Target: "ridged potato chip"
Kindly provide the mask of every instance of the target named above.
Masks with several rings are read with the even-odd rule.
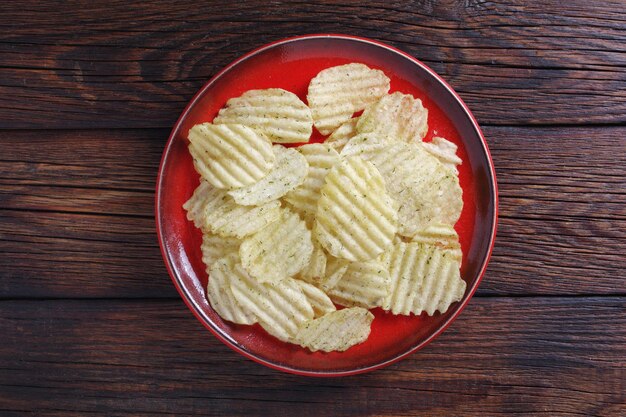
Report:
[[[296,335],[300,326],[314,317],[314,312],[312,306],[303,292],[300,284],[295,280],[290,278],[274,283],[262,283],[249,275],[241,265],[237,265],[236,272],[233,276],[231,283],[231,290],[236,300],[240,306],[253,314],[264,329],[272,335],[283,341],[288,342]]]
[[[341,155],[345,157],[359,156],[375,165],[384,179],[389,195],[398,203],[398,233],[409,238],[430,225],[440,223],[454,225],[459,218],[463,207],[462,192],[457,175],[444,166],[418,143],[389,142],[369,134],[360,134],[353,138],[343,149]]]
[[[425,229],[418,231],[411,239],[412,242],[420,243],[437,246],[443,249],[447,249],[460,260],[462,259],[462,253],[458,235],[453,226],[445,224],[435,224],[429,226]]]
[[[208,123],[194,125],[189,131],[188,138],[190,142],[189,149],[195,168],[204,179],[217,188],[228,189],[241,187],[255,183],[266,175],[274,165],[275,158],[270,141],[260,133],[246,126],[238,124],[228,124],[216,125]]]
[[[456,256],[448,250],[442,249],[436,246],[417,243],[397,243],[394,247],[389,258],[389,272],[391,279],[391,290],[382,308],[396,314],[408,315],[412,313],[419,316],[423,311],[432,316],[437,310],[444,314],[451,304],[462,299],[466,288],[466,283],[460,278],[460,262]]]
[[[388,296],[390,287],[390,277],[386,265],[381,262],[375,261],[367,262],[353,262],[349,264],[346,271],[338,282],[333,287],[328,290],[328,294],[332,301],[343,306],[358,306],[366,308],[371,308],[382,306],[385,299]]]
[[[313,242],[313,251],[309,263],[302,269],[298,275],[298,278],[310,283],[317,284],[322,281],[326,273],[327,257],[323,249],[317,242]]]
[[[205,265],[210,266],[219,259],[234,254],[238,254],[241,240],[236,238],[219,236],[209,232],[204,232],[202,238],[201,250],[202,252],[202,260]]]
[[[314,317],[320,317],[328,313],[336,310],[336,308],[331,300],[325,292],[313,285],[309,283],[300,280],[296,280],[301,287],[304,294],[311,305],[314,311]]]
[[[205,209],[214,192],[212,186],[204,180],[201,180],[199,186],[194,191],[192,197],[183,204],[183,208],[187,211],[187,219],[193,222],[196,227],[202,229],[206,227],[205,213]]]
[[[457,154],[458,146],[452,142],[440,137],[433,137],[432,142],[423,142],[422,145],[427,151],[439,159],[440,162],[451,169],[457,172],[457,166],[462,164],[462,159]]]
[[[273,201],[260,206],[243,206],[239,205],[223,190],[211,188],[207,193],[204,210],[204,229],[224,237],[234,237],[239,239],[256,232],[269,224],[278,220],[280,216],[280,201]]]
[[[281,215],[278,221],[272,223],[242,241],[239,251],[244,268],[254,277],[261,282],[277,282],[296,275],[309,263],[313,250],[313,246],[311,234],[303,220],[296,214],[287,209],[281,209]]]
[[[274,143],[288,143],[309,142],[313,123],[311,111],[308,106],[299,99],[294,93],[278,88],[271,88],[262,90],[249,90],[239,97],[231,98],[213,121],[214,124],[235,123],[246,125],[262,132]]]
[[[254,184],[233,190],[228,192],[238,204],[245,205],[260,205],[278,199],[297,187],[305,180],[308,172],[308,163],[305,157],[295,149],[286,148],[281,145],[273,145],[273,151],[276,157],[274,166],[267,175]]]
[[[298,187],[286,195],[285,199],[293,209],[302,215],[305,220],[309,220],[316,214],[317,208],[317,204],[320,194],[320,190],[324,183],[325,178],[331,168],[340,162],[339,154],[329,145],[320,143],[304,145],[297,148],[307,161],[309,167],[307,175],[303,183]]]
[[[315,126],[322,135],[328,135],[352,117],[355,112],[362,110],[368,105],[376,101],[388,92],[390,87],[390,80],[382,71],[371,69],[364,64],[353,63],[329,68],[318,73],[311,81],[309,85],[307,98],[312,114]]]
[[[257,322],[256,317],[249,311],[241,307],[235,299],[230,287],[232,278],[237,272],[238,256],[228,256],[217,260],[207,270],[209,277],[207,289],[207,296],[209,303],[222,319],[235,323],[242,324],[253,324]]]
[[[331,255],[353,261],[362,261],[374,259],[391,244],[396,231],[397,213],[395,204],[386,191],[383,179],[375,166],[359,157],[351,157],[334,167],[326,177],[324,186],[320,190],[321,196],[318,202],[317,212],[314,229],[315,237]]]
[[[325,141],[324,143],[329,145],[339,152],[348,141],[357,134],[356,128],[359,117],[354,117],[344,123],[335,130],[333,132]]]
[[[407,142],[420,141],[425,137],[428,130],[428,111],[422,104],[421,99],[415,99],[412,95],[396,92],[382,97],[376,102],[366,108],[358,121],[356,128],[358,133],[371,133],[389,141],[400,141]]]
[[[331,312],[319,318],[309,321],[302,325],[294,338],[294,342],[314,352],[320,350],[325,352],[338,351],[344,351],[357,344],[364,342],[369,336],[371,329],[371,324],[374,319],[374,315],[367,310],[359,307],[353,307]]]

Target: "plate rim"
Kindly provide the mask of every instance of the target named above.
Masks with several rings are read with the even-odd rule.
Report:
[[[155,195],[155,224],[160,250],[171,280],[190,311],[209,331],[228,347],[245,357],[272,369],[302,376],[323,377],[334,377],[355,375],[373,371],[393,364],[425,347],[447,329],[469,303],[483,278],[494,248],[498,222],[498,189],[495,169],[492,157],[483,134],[473,114],[459,95],[442,77],[418,59],[403,51],[379,41],[359,36],[333,33],[318,33],[289,37],[265,44],[241,56],[224,67],[208,80],[194,95],[180,115],[173,126],[162,154],[157,175]],[[489,239],[489,247],[480,267],[476,281],[456,312],[440,325],[435,332],[403,353],[387,360],[355,369],[335,371],[314,371],[299,369],[269,361],[244,350],[227,334],[207,320],[199,306],[187,293],[174,270],[169,254],[166,250],[161,225],[160,201],[164,167],[173,141],[181,127],[182,122],[201,96],[223,75],[242,62],[273,47],[308,39],[339,39],[359,42],[385,49],[401,56],[426,71],[452,95],[469,118],[474,129],[480,139],[483,152],[487,158],[490,175],[489,180],[492,193],[493,217]]]

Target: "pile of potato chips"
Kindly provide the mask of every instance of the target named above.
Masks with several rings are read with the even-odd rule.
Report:
[[[369,309],[379,307],[394,314],[411,315],[443,313],[464,295],[466,285],[460,276],[462,252],[454,226],[460,216],[463,204],[456,166],[461,163],[455,144],[437,136],[429,143],[422,142],[428,131],[428,112],[419,99],[397,92],[389,94],[390,80],[383,72],[355,63],[325,69],[310,81],[306,105],[293,93],[280,89],[252,90],[229,100],[212,123],[197,124],[189,132],[189,150],[202,181],[184,207],[190,220],[203,231],[202,253],[209,277],[207,296],[212,308],[225,320],[240,324],[258,324],[280,340],[301,345],[313,351],[343,351],[368,339],[373,316]],[[288,148],[280,144],[309,142],[314,127],[328,137],[325,142]]]

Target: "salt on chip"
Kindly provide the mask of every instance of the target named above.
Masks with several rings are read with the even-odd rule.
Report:
[[[196,227],[201,229],[205,227],[205,209],[209,201],[214,194],[212,186],[208,182],[201,180],[200,184],[194,191],[192,197],[183,204],[183,208],[187,211],[187,219],[193,222]]]
[[[228,189],[241,187],[255,183],[266,175],[274,164],[275,158],[270,141],[262,134],[246,126],[239,124],[228,124],[216,125],[208,123],[194,125],[189,131],[188,138],[190,142],[189,151],[193,159],[194,167],[203,178],[217,188]]]
[[[309,321],[302,325],[294,338],[294,342],[314,352],[320,350],[325,352],[338,351],[344,351],[357,344],[364,342],[369,336],[371,329],[371,324],[374,319],[374,315],[366,309],[358,307],[353,307],[331,312],[319,318]]]
[[[458,165],[462,164],[462,159],[457,154],[458,146],[452,142],[447,140],[444,138],[436,136],[432,140],[431,142],[423,142],[422,145],[427,151],[439,159],[441,163],[448,167],[456,172]]]
[[[299,186],[305,180],[308,170],[308,163],[305,157],[295,149],[286,148],[281,145],[273,145],[273,151],[276,157],[274,166],[267,175],[254,184],[233,190],[228,192],[238,204],[245,205],[260,205],[277,199]]]
[[[240,246],[240,254],[243,266],[254,277],[261,282],[277,282],[297,274],[309,263],[313,250],[311,234],[303,220],[296,214],[287,209],[281,209],[281,214],[278,221],[272,223],[245,239]]]
[[[356,262],[350,263],[346,271],[338,282],[328,292],[329,297],[336,303],[345,306],[358,306],[366,308],[371,308],[382,306],[384,299],[388,296],[390,281],[389,273],[385,264],[378,261],[369,261],[367,262]]]
[[[359,157],[351,157],[334,167],[326,177],[324,186],[320,189],[321,195],[318,204],[314,229],[315,237],[331,255],[353,261],[362,261],[374,259],[391,244],[396,231],[397,213],[395,204],[386,191],[383,179],[375,166]]]
[[[328,135],[352,117],[355,112],[362,110],[368,105],[376,101],[388,92],[390,87],[390,80],[382,71],[372,69],[363,64],[357,63],[352,63],[322,70],[310,81],[307,98],[312,114],[315,126],[323,135]]]
[[[315,284],[320,283],[325,276],[327,263],[327,257],[323,249],[317,242],[313,242],[313,251],[309,263],[302,269],[298,275],[298,277],[304,281]]]
[[[390,195],[398,203],[398,233],[409,238],[430,225],[440,223],[454,225],[459,218],[463,207],[462,192],[457,175],[444,166],[418,143],[390,142],[369,134],[360,134],[350,140],[341,153],[343,157],[359,156],[375,165],[385,180],[385,184]]]
[[[274,283],[262,283],[249,275],[241,265],[237,265],[237,273],[233,275],[230,288],[236,300],[242,307],[253,314],[264,329],[272,335],[283,341],[288,342],[296,335],[300,326],[314,317],[313,308],[304,294],[300,285],[296,280],[290,278]]]
[[[395,245],[388,262],[389,273],[391,278],[391,287],[389,295],[384,302],[383,309],[388,310],[395,314],[407,315],[412,314],[419,315],[424,311],[431,316],[437,311],[445,313],[451,304],[462,299],[467,285],[460,275],[460,260],[450,251],[436,246],[418,243],[400,243]]]
[[[278,220],[280,216],[280,202],[273,201],[260,206],[243,206],[239,205],[223,190],[212,188],[207,192],[204,208],[204,229],[224,237],[234,237],[239,239],[256,232],[269,224]]]
[[[320,317],[328,313],[336,310],[336,308],[331,300],[326,293],[317,287],[309,283],[300,280],[296,280],[301,287],[304,294],[311,305],[314,311],[315,317]]]
[[[210,266],[219,259],[234,254],[238,254],[241,240],[236,238],[219,236],[210,232],[204,232],[202,236],[202,242],[201,246],[202,256],[202,260],[205,265]]]
[[[333,132],[325,141],[324,143],[329,145],[339,152],[348,141],[357,134],[356,128],[359,117],[354,117],[344,123],[335,130]]]
[[[405,142],[420,141],[425,137],[428,130],[428,111],[422,104],[421,100],[413,97],[412,95],[396,92],[382,97],[376,102],[366,108],[358,121],[356,128],[358,133],[371,133],[379,136],[391,141],[401,141]]]
[[[309,144],[298,147],[297,149],[304,157],[308,163],[309,169],[306,177],[303,183],[298,187],[286,195],[285,199],[295,211],[301,214],[306,221],[315,216],[317,209],[317,204],[320,194],[320,189],[324,184],[325,178],[331,168],[340,162],[340,156],[330,145],[317,143],[315,144]]]
[[[278,88],[260,90],[249,90],[239,97],[233,98],[227,101],[225,108],[221,109],[218,115],[214,120],[213,124],[236,123],[246,125],[262,132],[274,143],[288,143],[309,142],[313,124],[311,112],[308,106],[299,99],[294,93]]]
[[[242,307],[236,300],[230,288],[233,276],[240,272],[237,268],[238,260],[238,256],[228,256],[219,259],[210,266],[207,270],[209,277],[207,289],[207,297],[211,306],[218,314],[223,319],[234,323],[243,324],[253,324],[257,322],[255,315],[248,310]]]

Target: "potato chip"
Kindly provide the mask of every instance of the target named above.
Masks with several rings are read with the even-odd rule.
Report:
[[[199,186],[194,191],[192,197],[183,204],[183,208],[187,211],[187,219],[194,222],[195,226],[198,228],[205,228],[205,209],[208,203],[208,201],[213,195],[213,187],[205,181],[201,180]]]
[[[245,239],[240,246],[240,254],[243,266],[250,274],[261,282],[277,282],[297,274],[309,263],[313,250],[313,245],[310,232],[299,216],[288,209],[281,209],[281,215],[278,221],[272,223]]]
[[[219,259],[232,254],[238,254],[241,240],[231,237],[224,237],[208,232],[204,232],[202,238],[201,250],[202,252],[202,260],[205,265],[210,266]]]
[[[211,267],[206,269],[209,274],[209,279],[207,289],[207,297],[211,306],[218,314],[223,319],[234,323],[243,324],[253,324],[257,322],[256,317],[251,312],[246,309],[242,308],[236,300],[230,288],[233,275],[237,273],[238,255],[221,258],[212,263]]]
[[[306,221],[315,216],[317,209],[317,204],[320,194],[320,189],[324,184],[325,177],[332,167],[340,162],[340,158],[338,153],[333,148],[326,144],[309,144],[297,148],[307,161],[309,166],[308,173],[303,183],[298,187],[286,195],[285,199],[295,211],[301,214]]]
[[[397,213],[394,202],[386,192],[383,179],[375,166],[359,157],[352,157],[340,163],[329,172],[321,189],[321,196],[318,202],[317,214],[314,229],[315,237],[331,255],[353,261],[373,260],[391,244],[396,231]]]
[[[239,239],[256,232],[271,223],[277,221],[280,216],[280,201],[273,201],[260,206],[243,206],[239,205],[223,190],[211,188],[208,192],[205,202],[204,213],[204,228],[212,233],[227,237],[234,237]]]
[[[412,313],[419,316],[424,310],[429,315],[433,315],[437,310],[444,314],[452,303],[461,300],[466,288],[466,283],[460,278],[460,264],[458,259],[449,251],[436,246],[418,243],[400,243],[395,245],[389,260],[389,272],[391,279],[391,290],[382,308],[396,314],[408,315]]]
[[[411,239],[412,242],[434,245],[444,249],[448,249],[452,251],[458,251],[460,257],[462,256],[461,247],[459,241],[459,237],[453,226],[446,224],[433,224],[424,229],[417,232]]]
[[[389,91],[390,85],[390,80],[382,71],[371,69],[364,64],[353,63],[329,68],[318,73],[311,81],[309,85],[307,99],[312,113],[315,126],[323,135],[328,135],[352,117],[355,112],[362,110],[369,104],[375,102]]]
[[[239,97],[230,99],[214,120],[214,124],[227,124],[236,123],[246,125],[262,132],[274,143],[288,143],[309,142],[313,123],[311,112],[308,106],[299,99],[294,93],[278,88],[271,88],[262,90],[249,90]]]
[[[298,275],[298,277],[304,281],[315,284],[320,283],[325,276],[326,272],[327,257],[321,246],[317,242],[313,242],[313,251],[308,265],[304,267]]]
[[[349,120],[340,126],[326,139],[324,143],[329,145],[339,152],[348,141],[357,134],[356,128],[359,117],[354,117]]]
[[[390,141],[401,141],[406,142],[421,141],[425,136],[428,130],[428,110],[424,108],[420,99],[415,99],[412,95],[395,92],[396,93],[384,95],[376,102],[366,108],[358,121],[356,128],[358,133],[371,133]]]
[[[262,283],[248,274],[239,263],[236,269],[236,273],[232,275],[231,289],[235,299],[241,307],[254,314],[259,323],[267,332],[283,341],[288,342],[296,335],[300,326],[314,317],[314,310],[303,292],[301,285],[291,277],[276,283]]]
[[[254,184],[233,190],[228,192],[238,204],[245,205],[260,205],[277,199],[299,186],[305,180],[308,170],[308,163],[305,157],[295,149],[290,149],[286,148],[281,145],[274,145],[273,150],[276,157],[274,166],[267,175]]]
[[[409,238],[430,225],[440,223],[453,225],[459,219],[463,205],[462,192],[457,176],[444,166],[418,143],[388,142],[369,134],[359,134],[348,142],[342,151],[342,156],[348,157],[357,155],[373,163],[378,169],[385,180],[385,184],[389,194],[398,203],[398,233]]]
[[[346,271],[338,282],[332,288],[328,290],[328,295],[334,302],[343,306],[358,306],[366,308],[373,308],[382,305],[384,300],[388,295],[390,287],[390,280],[389,273],[385,264],[377,261],[370,261],[368,262],[353,262],[349,264]]]
[[[314,352],[320,350],[325,352],[338,351],[344,351],[357,344],[364,342],[369,336],[372,322],[375,316],[367,310],[359,307],[354,307],[335,311],[327,314],[322,317],[304,323],[299,330],[294,338],[294,342]]]
[[[462,164],[462,159],[457,154],[458,148],[456,144],[441,137],[433,137],[432,142],[423,142],[422,145],[427,151],[439,159],[440,162],[445,166],[457,172],[457,165]]]
[[[326,274],[319,284],[324,291],[328,291],[335,287],[341,279],[348,269],[350,262],[344,259],[336,258],[331,256],[327,257],[327,261]]]
[[[321,290],[315,286],[309,283],[300,280],[296,280],[301,287],[304,294],[311,305],[314,311],[315,317],[320,317],[328,313],[336,310],[336,308],[331,300],[326,293]]]
[[[214,125],[209,123],[194,125],[190,130],[188,136],[190,142],[189,149],[195,168],[204,179],[217,188],[227,189],[241,187],[255,183],[266,175],[274,165],[275,158],[271,143],[266,137],[252,129],[243,125],[233,124]]]

